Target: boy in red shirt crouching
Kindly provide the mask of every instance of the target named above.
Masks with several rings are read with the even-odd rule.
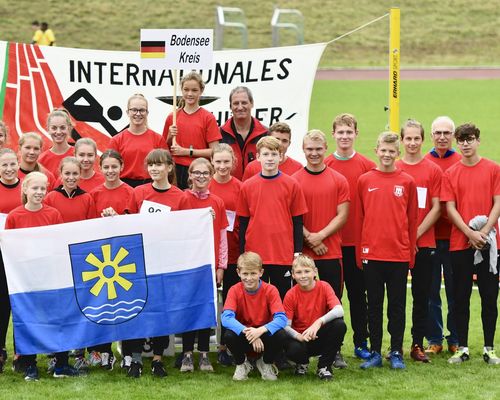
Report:
[[[237,272],[242,282],[233,285],[229,290],[221,317],[221,323],[226,329],[224,336],[225,343],[233,355],[237,367],[232,379],[238,381],[247,379],[249,373],[253,368],[245,354],[250,351],[263,354],[255,363],[263,380],[277,380],[277,373],[273,367],[272,363],[278,353],[282,350],[286,335],[283,329],[287,322],[286,315],[277,289],[273,285],[265,283],[261,279],[263,273],[262,258],[254,252],[245,252],[237,260]]]
[[[330,285],[326,282],[315,279],[318,272],[314,262],[309,256],[299,255],[292,264],[292,277],[298,284],[287,292],[284,301],[284,305],[289,324],[285,329],[289,336],[288,340],[285,345],[287,357],[296,363],[295,374],[303,377],[307,372],[308,365],[310,356],[319,355],[317,374],[321,380],[331,380],[333,376],[332,371],[332,364],[342,344],[347,329],[343,319],[344,312],[341,304]]]

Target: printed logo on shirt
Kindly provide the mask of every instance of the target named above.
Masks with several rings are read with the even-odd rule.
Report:
[[[369,248],[367,247],[362,247],[362,253],[364,254],[368,254],[369,252]]]
[[[285,272],[284,277],[290,277],[291,276],[291,272],[290,271],[286,271],[286,274]]]
[[[368,188],[368,192],[370,192],[380,189],[377,187],[375,188]]]
[[[404,193],[404,187],[399,185],[395,185],[394,188],[394,195],[397,197],[402,197]]]

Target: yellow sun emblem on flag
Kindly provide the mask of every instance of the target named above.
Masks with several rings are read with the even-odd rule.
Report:
[[[90,280],[97,279],[97,281],[90,290],[93,295],[97,297],[105,285],[107,285],[107,295],[109,300],[115,299],[117,295],[115,284],[119,285],[124,289],[128,291],[133,285],[130,281],[120,275],[124,273],[136,273],[136,264],[134,263],[123,265],[119,265],[129,253],[125,248],[121,247],[112,261],[111,256],[111,245],[107,244],[101,246],[103,259],[102,261],[92,253],[88,254],[85,261],[97,269],[94,271],[86,271],[82,272],[82,280],[85,282]]]

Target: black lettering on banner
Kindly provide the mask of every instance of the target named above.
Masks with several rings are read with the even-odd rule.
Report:
[[[274,123],[279,121],[281,116],[283,113],[283,109],[280,107],[271,107],[270,109],[268,108],[257,108],[255,111],[255,118],[262,122],[266,125],[269,126],[273,124]],[[270,116],[268,120],[266,120],[268,113],[270,113]]]
[[[131,80],[133,79],[135,83],[135,85],[139,86],[140,84],[138,79],[137,76],[139,72],[139,69],[137,65],[127,63],[126,66],[127,66],[126,75],[126,83],[127,85],[131,85]],[[148,70],[144,70],[145,73]]]
[[[289,75],[289,70],[287,69],[285,64],[291,64],[292,62],[293,61],[289,58],[284,58],[286,59],[281,60],[279,64],[280,67],[283,73],[283,74],[278,73],[277,75],[278,79],[282,80],[286,79]]]
[[[148,210],[149,213],[154,213],[161,212],[161,210],[160,209],[156,209],[153,207],[149,207]]]
[[[110,66],[110,84],[113,85],[123,85],[123,82],[121,81],[115,80],[115,77],[118,77],[119,73],[116,69],[118,67],[123,67],[124,64],[122,63],[111,63]]]
[[[257,77],[253,78],[250,76],[252,71],[252,61],[249,61],[247,64],[246,82],[257,82],[258,80],[258,78]]]
[[[242,62],[237,62],[234,69],[233,70],[228,82],[226,83],[231,84],[234,78],[238,76],[239,76],[241,82],[244,82],[243,66]]]
[[[105,62],[94,62],[94,63],[98,68],[98,83],[101,84],[103,83],[103,79],[102,81],[103,75],[103,67],[107,65],[106,64]]]
[[[271,71],[271,69],[268,65],[277,61],[276,59],[271,59],[273,60],[265,60],[264,63],[261,78],[262,81],[272,81],[273,79],[273,77],[272,76],[268,76],[267,73]]]
[[[69,69],[68,74],[70,82],[93,84],[128,85],[159,87],[166,84],[173,85],[173,77],[169,70],[156,71],[156,70],[141,69],[139,65],[132,63],[122,63],[114,62],[69,60]],[[272,81],[276,79],[284,80],[290,76],[289,66],[293,61],[289,57],[281,60],[275,59],[264,60],[262,65],[251,60],[244,61],[216,63],[212,69],[204,71],[206,83],[221,84],[242,84],[263,81]],[[198,63],[202,56],[196,52],[192,53],[183,50],[178,58],[181,63]],[[184,70],[179,70],[180,80]],[[394,77],[396,88],[398,76]],[[393,95],[395,89],[393,84]]]

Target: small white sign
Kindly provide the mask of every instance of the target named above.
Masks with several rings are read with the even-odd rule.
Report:
[[[234,230],[234,226],[236,217],[236,211],[226,210],[226,214],[229,226],[227,227],[227,231],[233,232],[232,231]]]
[[[164,213],[169,212],[171,211],[171,207],[155,202],[144,200],[142,204],[140,209],[140,213],[154,214],[155,213]]]
[[[141,65],[143,69],[209,69],[213,68],[213,30],[209,29],[141,29],[140,48]]]
[[[418,203],[418,208],[423,209],[427,208],[426,207],[427,193],[427,188],[421,187],[417,187]]]

